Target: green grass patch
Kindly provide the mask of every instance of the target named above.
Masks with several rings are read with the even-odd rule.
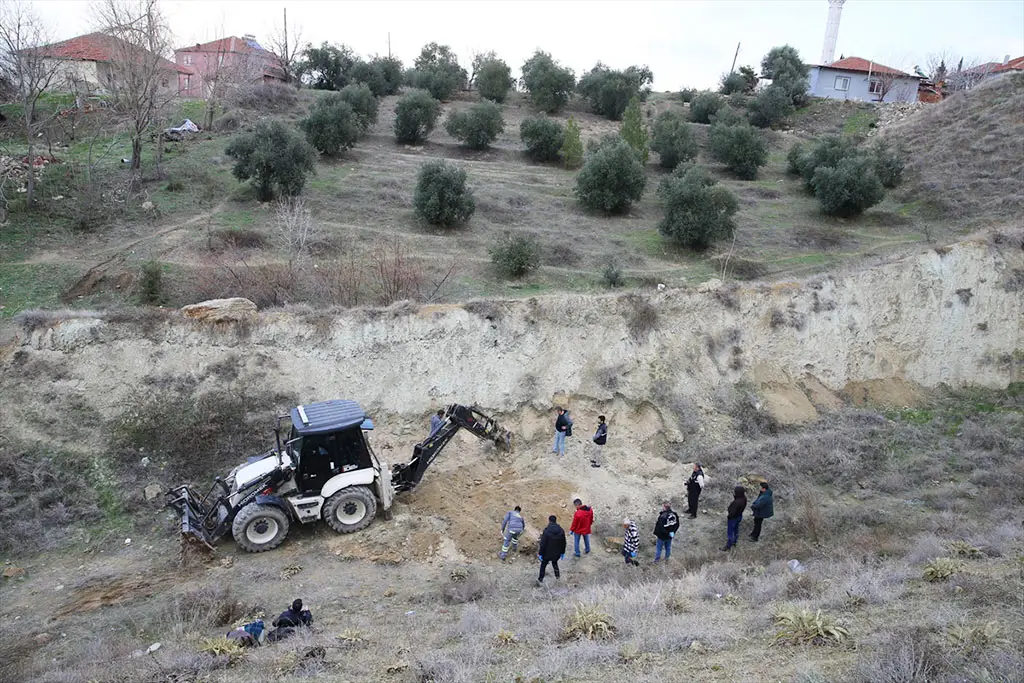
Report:
[[[219,227],[229,229],[227,230],[246,228],[252,226],[256,223],[256,216],[253,209],[240,209],[238,210],[224,211],[216,214],[214,218],[214,224]]]
[[[7,264],[0,264],[0,318],[10,317],[23,310],[38,308],[52,308],[59,307],[61,294],[70,286],[79,274],[79,270],[75,266],[52,264]]]
[[[328,192],[339,189],[340,182],[354,170],[352,162],[341,161],[330,163],[321,163],[316,166],[316,175],[309,176],[307,180],[307,187],[310,192]]]
[[[860,110],[850,115],[845,121],[842,128],[842,134],[850,136],[863,136],[871,129],[878,119],[877,114],[873,111],[868,111]]]

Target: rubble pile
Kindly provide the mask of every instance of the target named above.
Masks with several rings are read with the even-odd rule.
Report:
[[[40,179],[43,169],[50,164],[60,163],[56,157],[49,155],[37,155],[30,161],[28,156],[17,157],[7,156],[0,156],[0,180],[13,181],[13,185],[17,187],[19,191],[23,191],[29,169],[30,167],[37,182]]]
[[[875,127],[868,132],[868,137],[890,125],[900,122],[924,108],[931,105],[921,102],[912,102],[904,103],[882,103],[877,105],[877,112],[878,118]]]

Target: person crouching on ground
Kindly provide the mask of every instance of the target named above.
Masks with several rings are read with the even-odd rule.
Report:
[[[679,527],[679,520],[678,516],[671,508],[670,502],[665,501],[654,528],[654,534],[656,537],[656,549],[654,561],[655,563],[659,562],[663,549],[666,562],[670,559],[672,541],[676,532]]]
[[[295,634],[298,628],[311,626],[313,619],[310,610],[304,608],[302,599],[295,599],[288,610],[284,611],[277,619],[272,622],[276,629],[267,635],[267,641],[274,642],[282,640]]]
[[[518,540],[525,528],[525,522],[521,514],[521,507],[517,505],[512,511],[508,511],[503,520],[501,529],[502,539],[502,546],[498,557],[504,562],[510,549],[518,551]]]
[[[574,556],[579,559],[580,555],[580,538],[582,537],[584,542],[585,554],[590,554],[590,538],[594,516],[593,509],[589,506],[583,505],[581,499],[576,498],[573,502],[575,510],[570,529],[574,539]]]
[[[745,494],[745,488],[737,485],[734,489],[734,498],[728,507],[727,516],[727,544],[720,550],[727,551],[738,542],[739,527],[743,513],[747,505],[747,500]]]
[[[750,540],[754,542],[758,542],[762,529],[763,520],[773,517],[773,493],[767,481],[760,482],[760,492],[758,496],[751,505],[751,509],[754,519],[754,525],[753,530],[750,536]]]
[[[637,559],[639,546],[639,534],[636,524],[628,518],[623,520],[624,535],[622,553],[626,565],[640,566]]]
[[[552,566],[556,580],[561,576],[558,564],[559,559],[563,558],[566,548],[566,539],[564,529],[557,523],[556,515],[549,515],[549,525],[544,530],[540,538],[538,558],[540,562],[540,572],[537,581],[538,586],[542,585],[545,575],[545,569],[549,562]]]

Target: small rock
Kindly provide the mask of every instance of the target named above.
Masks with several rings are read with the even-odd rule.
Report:
[[[50,642],[53,638],[52,634],[46,633],[40,633],[34,637],[35,642],[39,644],[45,644]]]
[[[719,290],[722,286],[722,280],[714,278],[698,285],[697,290],[700,293],[707,293]]]
[[[660,292],[665,291],[666,287],[666,285],[662,283],[658,283],[657,286],[657,290]]]
[[[234,557],[230,556],[221,559],[220,564],[221,568],[232,568],[234,561]]]
[[[794,559],[789,561],[788,561],[787,565],[792,572],[799,574],[806,573],[806,568],[801,564],[799,560]]]
[[[212,322],[224,322],[243,319],[249,319],[257,310],[256,304],[245,298],[236,297],[234,298],[210,300],[182,307],[181,311],[186,318]]]
[[[153,202],[149,201],[147,201],[143,203],[141,207],[143,210],[148,212],[153,210],[154,206]]]
[[[136,650],[131,653],[130,658],[134,659],[135,658],[139,658],[145,655],[145,652],[141,650]]]
[[[21,577],[25,575],[26,571],[23,567],[18,567],[10,566],[12,567],[7,567],[3,570],[2,575],[5,578],[12,578]]]
[[[123,545],[126,546],[130,546],[131,544],[131,540],[130,538],[126,538]]]
[[[63,590],[64,589],[64,585],[62,584],[55,586],[54,590],[55,592],[59,592]]]
[[[151,654],[157,651],[161,648],[161,642],[155,642],[148,647],[146,651],[147,654]]]
[[[146,456],[142,458],[141,457],[140,464],[142,467],[147,467],[150,463],[150,457]]]
[[[145,487],[144,492],[145,500],[149,501],[154,499],[161,495],[163,489],[160,485],[156,484],[152,484]]]

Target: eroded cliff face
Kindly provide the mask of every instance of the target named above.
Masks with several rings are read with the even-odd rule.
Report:
[[[5,372],[4,400],[40,401],[55,388],[84,394],[103,415],[114,416],[133,393],[155,378],[195,377],[198,389],[249,377],[265,389],[285,392],[305,401],[341,396],[361,401],[372,413],[416,419],[446,402],[476,403],[498,413],[537,414],[557,401],[663,412],[667,401],[709,413],[721,388],[745,381],[760,387],[766,408],[788,421],[807,420],[844,390],[850,397],[901,403],[918,387],[978,385],[997,388],[1024,379],[1024,253],[1018,248],[971,241],[840,277],[739,287],[710,282],[694,290],[672,290],[648,294],[589,296],[558,295],[525,300],[425,306],[399,305],[383,311],[352,311],[331,315],[270,311],[242,323],[199,323],[174,315],[145,322],[114,322],[101,316],[63,319],[15,336],[2,360],[7,371],[38,358],[65,363],[66,376],[45,386],[18,379],[18,372]],[[228,378],[210,368],[227,362],[238,365]]]

